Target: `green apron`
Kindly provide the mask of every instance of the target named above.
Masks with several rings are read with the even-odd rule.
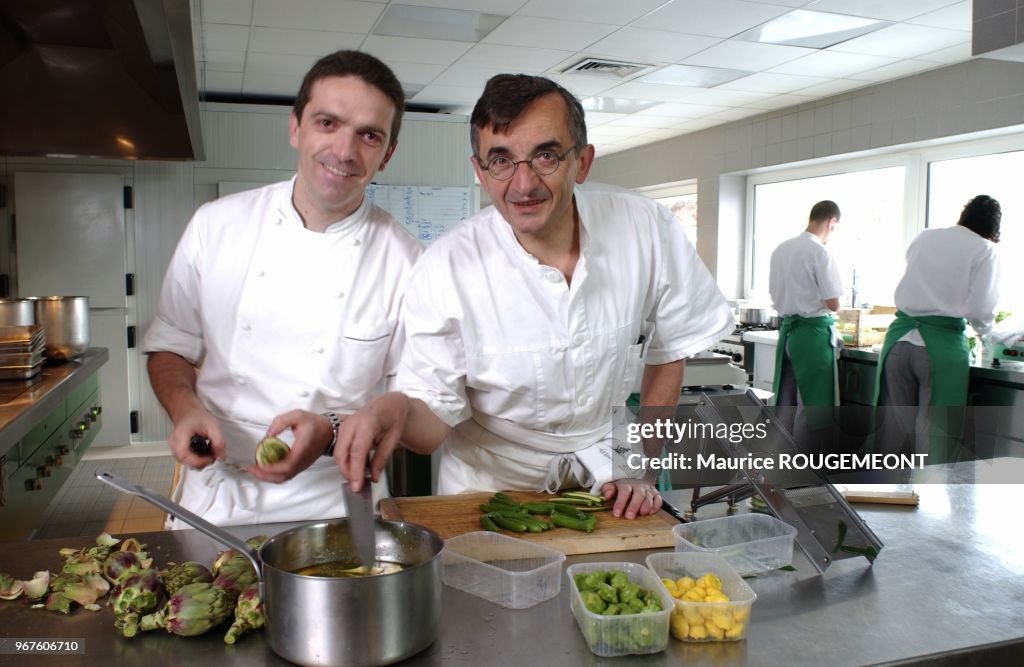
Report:
[[[780,328],[776,356],[773,390],[778,397],[782,369],[787,340],[792,341],[792,348],[799,353],[789,355],[802,403],[806,406],[835,406],[835,353],[831,343],[831,330],[834,320],[828,315],[810,318],[792,315],[784,318]]]
[[[878,405],[883,378],[884,366],[888,352],[901,338],[912,330],[917,329],[926,345],[931,370],[930,425],[929,438],[930,442],[928,464],[949,462],[961,438],[963,420],[962,410],[948,408],[963,408],[967,402],[970,366],[967,341],[965,335],[966,319],[941,316],[924,316],[914,317],[897,310],[895,321],[888,328],[878,363],[874,403]]]

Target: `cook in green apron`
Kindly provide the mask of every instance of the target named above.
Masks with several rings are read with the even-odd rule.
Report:
[[[925,343],[930,364],[931,382],[930,442],[928,464],[934,464],[951,460],[951,453],[961,436],[962,428],[962,411],[953,408],[962,408],[967,402],[969,374],[969,353],[965,335],[966,319],[941,316],[911,316],[901,311],[897,311],[895,320],[889,328],[880,354],[874,402],[878,406],[887,354],[895,344],[908,333],[916,329]]]
[[[806,411],[808,428],[820,429],[831,420],[832,407],[836,405],[835,380],[835,349],[832,343],[832,326],[834,321],[831,316],[805,317],[790,314],[784,318],[780,328],[776,356],[773,390],[778,397],[786,345],[793,352],[789,356],[801,401]]]

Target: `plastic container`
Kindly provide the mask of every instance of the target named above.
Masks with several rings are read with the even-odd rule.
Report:
[[[562,552],[519,539],[491,532],[477,531],[447,539],[441,555],[443,582],[450,586],[505,607],[515,609],[527,608],[558,595],[561,587],[561,566],[566,557]]]
[[[729,598],[729,602],[696,602],[673,598],[674,607],[670,619],[670,632],[676,639],[689,642],[736,641],[744,639],[750,620],[751,607],[756,599],[756,594],[725,560],[713,554],[690,552],[663,552],[649,555],[646,560],[647,565],[656,576],[660,587],[668,595],[668,591],[661,579],[667,578],[675,581],[683,577],[690,577],[695,580],[708,573],[716,575],[721,580],[721,591]]]
[[[796,529],[772,516],[759,513],[750,513],[675,525],[673,532],[676,552],[698,552],[720,555],[741,577],[780,568],[791,564]]]
[[[569,582],[572,612],[591,651],[598,656],[612,657],[630,654],[646,654],[660,652],[667,646],[669,617],[673,608],[673,600],[650,569],[636,563],[626,562],[601,562],[597,563],[580,563],[569,566],[566,571]],[[575,581],[575,574],[588,574],[596,570],[621,570],[625,572],[629,581],[658,595],[662,607],[662,611],[623,615],[606,616],[587,611]]]

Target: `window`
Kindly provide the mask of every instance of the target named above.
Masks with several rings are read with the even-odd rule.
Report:
[[[1024,172],[1024,150],[929,162],[928,170],[928,200],[926,226],[931,227],[944,227],[956,224],[963,207],[970,199],[979,194],[987,194],[998,200],[1002,209],[1001,240],[997,247],[1000,258],[1001,280],[1000,309],[1018,312],[1024,310],[1018,291],[1010,287],[1024,284],[1024,265],[1017,258],[1024,257],[1024,229],[1020,228],[1024,212],[1024,192],[1020,187],[1020,174]]]
[[[697,183],[691,180],[664,184],[636,189],[641,193],[669,209],[682,227],[689,241],[696,247],[697,243],[697,218],[698,206]]]
[[[750,232],[747,298],[767,301],[770,257],[777,245],[805,230],[810,210],[816,202],[826,199],[835,200],[842,214],[840,224],[830,239],[828,246],[840,267],[845,294],[841,301],[842,306],[869,304],[892,304],[893,290],[903,271],[904,241],[904,192],[905,170],[903,165],[836,174],[753,184],[753,212]]]

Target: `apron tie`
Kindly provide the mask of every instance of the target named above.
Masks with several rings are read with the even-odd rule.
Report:
[[[593,483],[593,477],[575,454],[570,452],[555,455],[550,462],[543,485],[542,490],[550,494],[556,493],[570,479],[574,478],[582,486],[587,486]]]

